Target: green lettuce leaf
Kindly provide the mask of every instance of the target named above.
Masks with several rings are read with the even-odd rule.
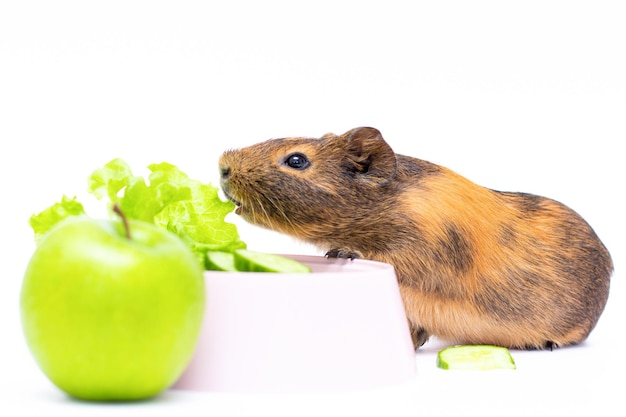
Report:
[[[200,262],[206,267],[206,252],[211,251],[222,251],[231,252],[237,249],[246,248],[246,244],[241,240],[235,225],[225,221],[226,215],[234,210],[233,202],[220,200],[217,187],[190,178],[174,165],[165,162],[148,166],[150,173],[147,183],[143,177],[134,175],[126,162],[118,158],[93,171],[88,180],[88,191],[98,199],[107,198],[111,205],[118,204],[127,218],[149,222],[175,233],[190,247]],[[31,218],[31,224],[37,237],[48,231],[55,224],[67,216],[86,213],[81,204],[74,199],[63,198],[63,200]]]
[[[150,176],[151,184],[147,185],[143,177],[134,175],[126,162],[118,158],[111,161],[101,168],[94,170],[88,180],[88,191],[93,194],[96,198],[101,199],[106,196],[111,203],[118,203],[127,218],[141,220],[154,223],[154,216],[160,212],[168,203],[172,201],[179,188],[183,187],[181,199],[190,198],[189,190],[184,183],[178,180],[170,184],[165,176],[161,175],[153,180]],[[164,163],[163,166],[168,166],[170,171],[176,171],[184,176],[176,167]]]
[[[118,202],[118,193],[123,189],[138,181],[143,181],[143,178],[133,176],[129,165],[124,161],[118,158],[111,161],[101,168],[94,171],[88,179],[88,191],[95,195],[99,199],[107,195],[111,202]]]
[[[37,214],[30,216],[29,223],[33,230],[35,235],[35,240],[37,241],[56,224],[68,217],[84,214],[86,213],[82,204],[76,200],[76,197],[70,198],[64,195],[61,201],[56,203]]]
[[[240,239],[235,225],[225,221],[225,216],[234,210],[234,203],[219,199],[218,188],[190,178],[174,165],[165,162],[148,166],[150,172],[148,184],[142,177],[134,176],[128,165],[120,159],[114,159],[100,169],[94,171],[89,179],[89,191],[99,199],[106,195],[112,203],[118,203],[122,211],[128,218],[151,222],[176,234],[187,244],[203,264],[206,257],[206,252],[210,250],[232,251],[247,246]]]

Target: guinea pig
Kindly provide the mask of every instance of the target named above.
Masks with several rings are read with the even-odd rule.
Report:
[[[613,264],[609,253],[590,225],[573,210],[552,199],[527,193],[497,191],[480,186],[449,169],[420,159],[395,153],[376,128],[360,127],[340,135],[328,134],[318,138],[295,137],[272,139],[247,147],[225,151],[219,160],[220,184],[225,196],[236,204],[235,212],[251,223],[286,234],[314,245],[329,257],[364,258],[394,265],[414,344],[418,348],[432,335],[455,344],[491,344],[520,349],[544,349],[580,343],[587,338],[603,312],[608,296]]]

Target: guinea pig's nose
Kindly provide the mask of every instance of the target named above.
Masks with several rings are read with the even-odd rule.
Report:
[[[221,179],[227,179],[230,175],[231,171],[230,166],[224,165],[222,166],[220,166],[220,171]]]

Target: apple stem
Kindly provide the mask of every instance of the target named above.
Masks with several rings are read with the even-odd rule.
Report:
[[[113,212],[117,214],[121,219],[124,227],[125,232],[127,239],[132,239],[128,220],[127,218],[121,209],[120,205],[118,203],[114,203],[112,208]]]

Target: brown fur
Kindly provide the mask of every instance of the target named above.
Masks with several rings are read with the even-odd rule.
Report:
[[[269,140],[243,149],[226,151],[220,160],[222,187],[226,195],[238,204],[236,212],[249,222],[293,236],[322,248],[328,256],[359,257],[394,264],[415,344],[419,347],[431,334],[455,343],[495,344],[515,348],[540,348],[580,343],[589,335],[603,311],[608,295],[610,277],[613,267],[609,253],[588,224],[576,213],[559,202],[532,194],[500,192],[481,187],[450,170],[423,160],[395,154],[375,128],[356,128],[340,136],[328,134],[321,138],[288,138]],[[303,169],[294,169],[287,164],[287,158],[295,153],[305,156],[311,164]]]

